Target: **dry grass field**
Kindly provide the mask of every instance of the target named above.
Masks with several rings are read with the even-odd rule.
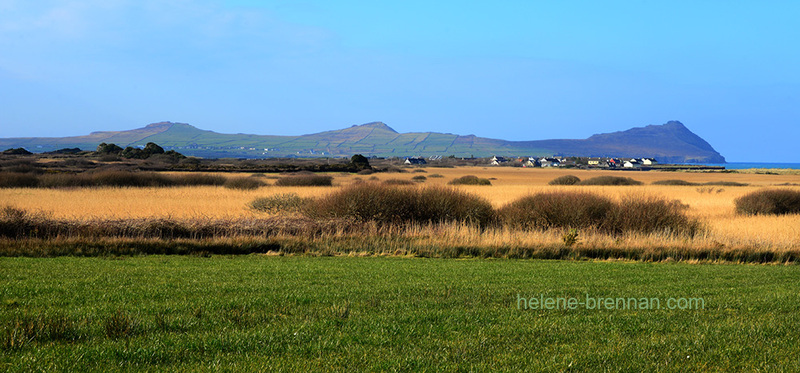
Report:
[[[284,187],[268,186],[253,190],[238,190],[212,186],[152,188],[0,189],[1,204],[31,211],[44,212],[54,218],[76,220],[144,218],[167,218],[186,221],[202,219],[240,219],[264,215],[248,209],[248,203],[257,198],[284,193],[294,193],[302,197],[317,197],[359,180],[410,180],[415,176],[426,176],[422,185],[445,185],[448,181],[464,175],[474,175],[491,180],[492,186],[456,186],[460,189],[487,199],[497,208],[523,196],[543,191],[564,190],[587,191],[620,200],[629,195],[653,195],[679,201],[687,207],[687,214],[700,220],[704,228],[701,233],[693,238],[658,235],[630,235],[615,237],[589,232],[580,232],[579,248],[601,248],[634,247],[647,250],[679,247],[688,250],[698,249],[753,250],[779,252],[800,250],[800,216],[740,216],[734,212],[734,200],[738,197],[761,188],[783,188],[800,189],[800,174],[789,172],[768,173],[744,172],[729,173],[713,172],[635,172],[487,167],[409,169],[408,173],[377,173],[370,175],[332,174],[334,187]],[[510,231],[506,229],[480,230],[467,226],[450,225],[443,227],[417,227],[403,230],[404,236],[436,246],[454,246],[474,245],[489,247],[559,245],[563,232]],[[552,186],[547,183],[554,178],[569,174],[584,179],[605,175],[630,177],[645,184],[640,186]],[[745,186],[667,186],[650,184],[658,180],[678,179],[697,184],[727,182],[749,184]],[[387,251],[403,251],[403,243],[394,248],[386,247]],[[275,182],[268,177],[262,179],[271,184]]]

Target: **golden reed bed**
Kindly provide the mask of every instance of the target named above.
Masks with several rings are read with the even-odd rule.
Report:
[[[427,176],[426,185],[442,185],[457,177],[471,175],[492,179],[492,186],[457,186],[461,189],[485,198],[498,207],[525,195],[548,190],[583,190],[615,198],[633,194],[656,195],[679,200],[688,206],[688,214],[701,220],[705,228],[703,233],[691,240],[659,235],[613,237],[581,231],[580,245],[587,247],[640,247],[657,249],[665,247],[704,248],[713,247],[746,250],[766,250],[776,252],[800,249],[800,216],[741,216],[734,213],[734,199],[760,188],[785,188],[800,189],[800,175],[790,172],[771,174],[744,172],[740,173],[648,172],[597,171],[495,167],[462,167],[458,168],[424,168],[428,172],[380,173],[368,175],[334,174],[334,185],[343,186],[361,179],[409,179],[419,175]],[[42,211],[54,218],[83,220],[164,217],[179,220],[206,219],[233,219],[257,216],[246,205],[255,198],[281,193],[294,193],[306,197],[320,196],[333,190],[329,187],[279,187],[269,186],[250,191],[234,190],[220,187],[133,188],[49,189],[0,189],[1,204],[32,211]],[[445,228],[421,227],[407,231],[403,235],[443,246],[476,245],[487,247],[542,245],[557,245],[561,239],[561,232],[534,232],[499,230],[481,232],[467,227],[449,226]],[[646,183],[640,186],[551,186],[547,184],[551,179],[569,174],[585,179],[602,175],[625,176]],[[746,183],[750,186],[655,186],[652,181],[678,179],[695,183],[718,182]],[[430,177],[436,173],[444,177]]]

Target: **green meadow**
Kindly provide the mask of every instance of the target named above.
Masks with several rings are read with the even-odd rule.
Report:
[[[0,258],[0,371],[201,371],[205,370],[260,371],[651,371],[800,371],[800,267],[793,265],[757,265],[477,259],[433,259],[390,257],[245,256],[143,256],[78,258]],[[591,299],[657,299],[662,309],[578,306],[572,309],[524,309],[530,299],[574,299],[583,303],[588,295]],[[702,308],[668,309],[669,299],[702,299]]]

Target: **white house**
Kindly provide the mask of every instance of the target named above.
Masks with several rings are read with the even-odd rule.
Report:
[[[657,164],[657,161],[655,159],[651,158],[643,158],[642,157],[641,162],[643,165],[652,165]]]
[[[525,166],[530,167],[539,167],[540,165],[539,161],[534,157],[529,157],[527,161],[526,163],[525,161]]]
[[[635,159],[631,159],[629,160],[624,162],[623,167],[626,168],[637,168],[641,166],[641,164],[639,160]]]
[[[493,165],[500,165],[500,164],[508,162],[508,160],[507,159],[503,157],[493,156],[490,160],[490,164]]]
[[[404,164],[409,165],[422,165],[427,164],[426,160],[424,158],[420,157],[410,157],[405,159]]]
[[[539,162],[541,166],[542,167],[559,167],[561,163],[560,159],[554,158],[550,158],[544,157],[540,159],[539,158]]]

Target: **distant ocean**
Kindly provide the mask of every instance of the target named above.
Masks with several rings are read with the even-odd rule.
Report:
[[[731,163],[713,164],[704,164],[710,166],[722,166],[728,169],[749,169],[753,168],[766,169],[800,169],[800,163],[765,163],[743,162],[729,162]]]

